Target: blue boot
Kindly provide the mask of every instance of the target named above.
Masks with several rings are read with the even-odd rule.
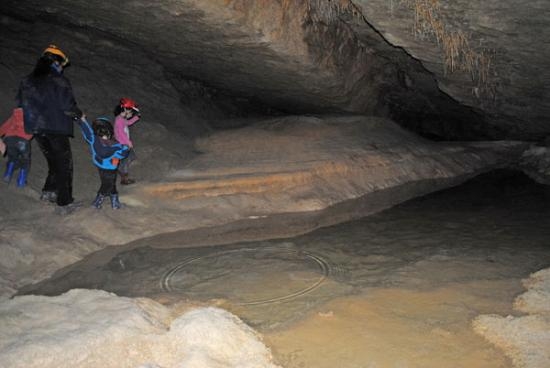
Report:
[[[26,186],[27,182],[27,178],[28,170],[26,169],[20,169],[19,174],[17,180],[17,186],[18,188],[22,188]]]
[[[15,167],[15,162],[8,162],[6,166],[6,169],[3,177],[3,181],[7,183],[10,183]]]
[[[98,209],[101,209],[104,201],[105,196],[101,194],[98,193],[95,199],[92,203],[92,206]]]
[[[111,194],[110,197],[112,209],[120,209],[122,206],[119,200],[118,194]]]

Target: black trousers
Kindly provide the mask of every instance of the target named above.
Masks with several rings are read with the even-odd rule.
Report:
[[[48,134],[36,134],[35,138],[39,146],[47,161],[48,167],[48,175],[42,190],[57,193],[57,205],[62,206],[72,203],[75,199],[72,197],[73,165],[72,154],[69,137],[64,135]]]
[[[113,194],[117,194],[116,182],[117,178],[117,170],[107,170],[98,168],[101,184],[100,188],[97,193],[104,196],[108,196]]]

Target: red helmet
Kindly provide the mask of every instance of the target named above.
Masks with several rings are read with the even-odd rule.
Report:
[[[138,106],[135,101],[129,98],[122,97],[124,98],[121,98],[119,103],[121,108],[131,109],[137,112],[139,112]]]

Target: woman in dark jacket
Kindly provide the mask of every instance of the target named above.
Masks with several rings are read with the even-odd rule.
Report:
[[[59,212],[63,214],[71,212],[77,207],[72,196],[73,166],[72,155],[69,137],[73,137],[73,120],[80,117],[82,113],[76,103],[69,80],[63,74],[64,68],[68,66],[69,60],[65,54],[53,44],[43,51],[32,73],[22,80],[17,95],[17,103],[19,107],[23,108],[24,114],[25,132],[33,134],[48,163],[48,175],[42,190],[41,199],[57,203]]]

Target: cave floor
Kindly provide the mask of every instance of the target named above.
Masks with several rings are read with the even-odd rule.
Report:
[[[515,172],[500,171],[478,177],[460,186],[412,200],[368,218],[318,230],[299,237],[207,247],[162,249],[154,247],[142,247],[121,252],[107,262],[82,270],[74,269],[25,292],[32,293],[58,294],[73,288],[97,288],[132,297],[146,296],[168,305],[174,305],[182,301],[219,306],[232,312],[262,334],[277,363],[288,367],[512,367],[504,353],[473,332],[471,320],[481,314],[514,315],[513,299],[524,291],[521,280],[533,272],[550,265],[550,210],[548,189]]]

